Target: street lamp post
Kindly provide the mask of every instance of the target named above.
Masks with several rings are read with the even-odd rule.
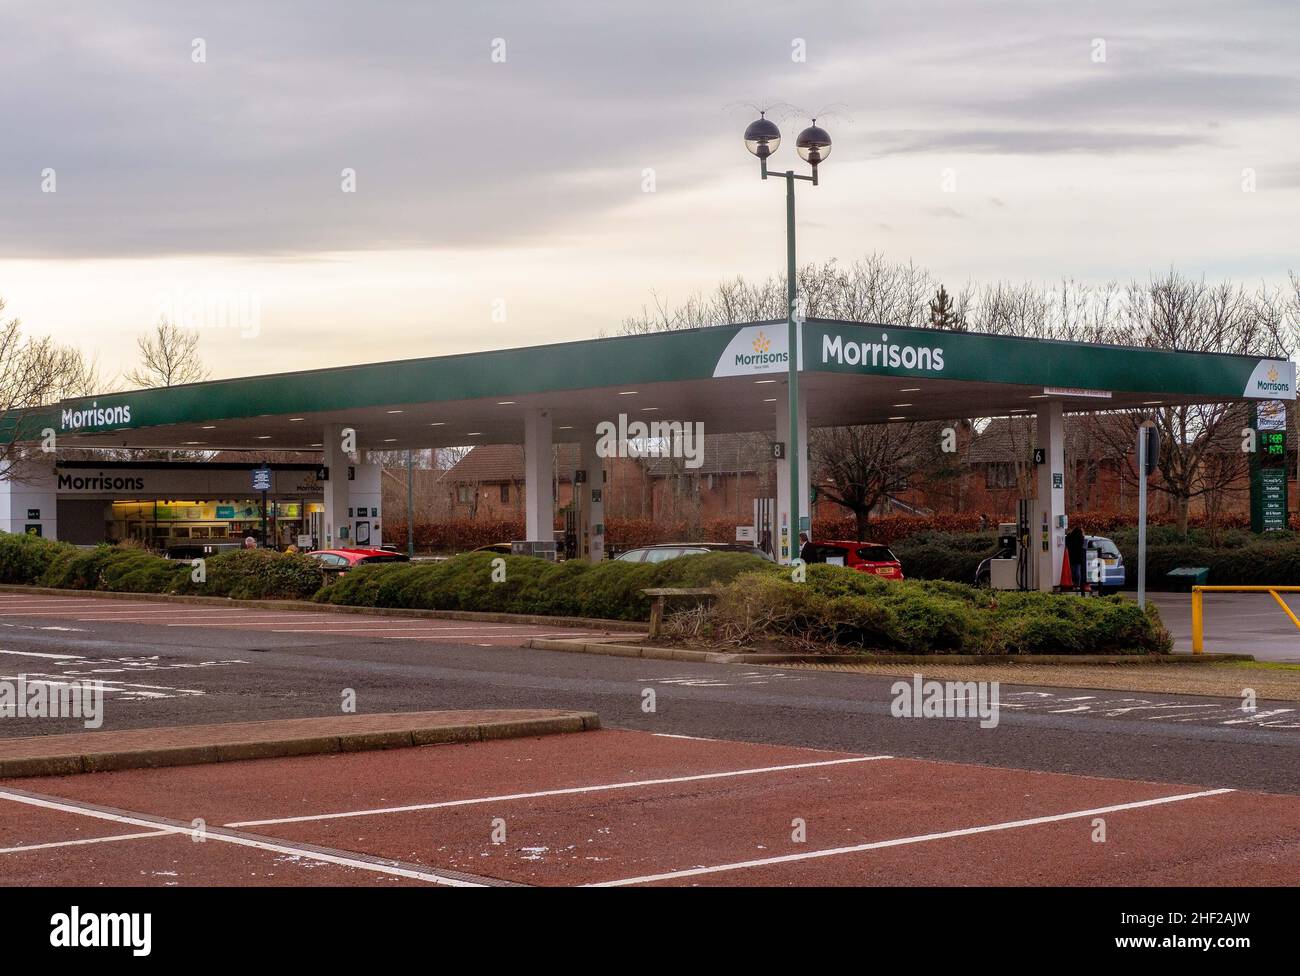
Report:
[[[792,169],[783,173],[786,183],[787,296],[789,447],[788,458],[790,481],[790,537],[791,559],[798,555],[798,534],[802,529],[800,515],[802,504],[800,488],[798,383],[800,347],[798,328],[797,303],[795,216],[795,180],[804,180],[818,186],[818,166],[830,154],[831,140],[827,132],[816,125],[813,118],[813,124],[801,132],[796,141],[797,154],[811,166],[811,175],[796,174]],[[762,180],[769,178],[768,159],[780,144],[779,128],[761,112],[760,119],[753,122],[745,129],[744,139],[747,149],[760,160]]]

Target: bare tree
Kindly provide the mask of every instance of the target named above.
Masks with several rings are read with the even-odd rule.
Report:
[[[1147,284],[1131,284],[1125,293],[1114,330],[1125,344],[1160,348],[1287,357],[1293,345],[1287,324],[1287,300],[1271,289],[1262,289],[1252,295],[1240,286],[1227,282],[1214,286],[1172,272]],[[1149,488],[1169,496],[1179,531],[1186,534],[1192,499],[1206,497],[1212,509],[1220,507],[1218,493],[1239,488],[1248,468],[1248,457],[1240,448],[1239,432],[1247,420],[1242,404],[1212,403],[1189,405],[1153,405],[1145,410],[1112,412],[1090,416],[1087,430],[1119,456],[1129,456],[1129,463],[1118,468],[1125,481],[1136,485],[1138,477],[1135,455],[1136,428],[1145,418],[1153,421],[1161,433],[1161,445],[1156,467],[1161,477],[1149,483]]]
[[[198,353],[198,331],[183,329],[162,318],[152,331],[139,337],[137,343],[141,357],[141,364],[126,374],[125,378],[133,387],[146,388],[168,387],[202,381],[210,375],[203,366]]]
[[[1292,291],[1286,310],[1287,326],[1292,349],[1300,344],[1300,275],[1293,271],[1289,275]]]
[[[939,444],[941,423],[896,424],[823,428],[810,431],[809,459],[819,484],[828,499],[853,512],[858,539],[865,539],[871,511],[891,493],[899,491],[934,458],[927,446]]]
[[[48,337],[31,337],[23,334],[20,319],[0,319],[0,478],[18,477],[23,462],[34,453],[29,443],[43,438],[34,414],[64,398],[89,394],[99,385],[98,369],[76,349],[58,344]],[[5,310],[5,301],[0,297],[0,314]]]
[[[384,469],[405,470],[408,452],[404,449],[393,450],[383,449],[367,449],[365,455],[365,463],[380,465]],[[411,464],[414,469],[429,469],[435,467],[433,449],[416,449],[411,452]]]
[[[798,289],[807,317],[916,326],[931,325],[931,301],[941,286],[929,272],[910,263],[894,263],[876,253],[842,268],[833,260],[804,266],[798,270]],[[712,293],[693,295],[677,308],[669,308],[656,298],[654,310],[644,308],[640,314],[623,319],[622,333],[637,334],[758,321],[785,320],[787,313],[785,276],[777,274],[755,283],[739,277],[720,283]],[[947,322],[958,329],[974,293],[968,288],[951,300]]]

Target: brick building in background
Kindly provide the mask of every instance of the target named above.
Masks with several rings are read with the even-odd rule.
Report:
[[[649,519],[690,527],[730,520],[739,525],[751,523],[754,500],[775,495],[775,465],[769,456],[771,434],[761,433],[706,435],[702,466],[693,469],[677,458],[611,458],[606,460],[605,513],[609,519]],[[956,422],[959,463],[941,477],[918,476],[880,503],[871,514],[985,514],[992,522],[1015,515],[1017,498],[1034,493],[1036,474],[1032,460],[1036,423],[1031,416],[997,417],[978,425]],[[524,464],[522,445],[477,445],[450,469],[416,471],[419,496],[436,501],[418,506],[421,515],[439,519],[509,519],[523,516]],[[1067,507],[1074,512],[1136,513],[1137,489],[1132,479],[1121,474],[1131,459],[1091,431],[1084,418],[1069,414],[1065,419],[1067,470]],[[576,444],[561,444],[554,447],[557,511],[570,505],[573,475],[579,461]],[[1218,494],[1219,514],[1238,516],[1249,512],[1248,482],[1244,479]],[[819,494],[814,518],[846,518],[852,514]],[[404,510],[404,471],[394,469],[385,483],[394,493],[395,512]],[[1153,517],[1172,515],[1175,501],[1157,489],[1149,497]],[[1193,499],[1192,515],[1205,515],[1207,498]],[[1225,435],[1220,451],[1240,450],[1237,441]],[[1298,443],[1294,410],[1288,422],[1291,444]],[[1296,502],[1292,461],[1292,510]]]
[[[752,522],[753,502],[756,497],[770,497],[775,490],[775,467],[767,457],[769,436],[759,435],[706,435],[701,467],[689,468],[682,458],[606,458],[604,503],[606,518],[644,518],[696,524],[733,517],[739,525]],[[477,445],[438,479],[449,505],[449,518],[515,518],[523,515],[524,467],[523,448],[518,444]],[[579,462],[577,444],[555,445],[555,482],[557,510],[571,503],[573,478]]]

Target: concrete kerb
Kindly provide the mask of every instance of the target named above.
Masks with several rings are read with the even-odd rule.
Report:
[[[593,712],[568,712],[537,718],[491,720],[466,724],[436,725],[403,729],[276,738],[268,732],[268,738],[245,741],[97,751],[74,751],[64,754],[21,756],[0,759],[0,779],[114,771],[399,748],[592,731],[600,728],[599,716]],[[32,741],[48,743],[46,736]],[[10,740],[5,744],[11,747],[19,740]],[[94,735],[113,736],[111,732]],[[277,723],[261,723],[272,727]]]
[[[643,622],[514,613],[349,606],[298,600],[250,600],[192,595],[159,594],[67,589],[10,584],[0,584],[0,592],[14,592],[67,597],[75,599],[91,598],[226,607],[240,607],[252,609],[318,612],[508,623],[640,633],[645,633],[649,626]]]
[[[844,663],[978,665],[1033,664],[1056,665],[1107,665],[1200,664],[1255,661],[1252,655],[1232,654],[1086,655],[993,655],[947,654],[917,655],[876,653],[813,654],[775,654],[697,650],[553,638],[531,638],[524,645],[539,650],[710,663],[782,664],[809,663]]]

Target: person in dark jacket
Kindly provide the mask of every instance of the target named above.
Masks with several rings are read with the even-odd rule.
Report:
[[[801,532],[799,536],[800,545],[799,558],[806,564],[813,562],[817,551],[809,539],[807,533]]]
[[[1072,582],[1080,594],[1084,593],[1086,582],[1086,544],[1085,535],[1081,526],[1076,526],[1067,534],[1065,542],[1071,569]]]

